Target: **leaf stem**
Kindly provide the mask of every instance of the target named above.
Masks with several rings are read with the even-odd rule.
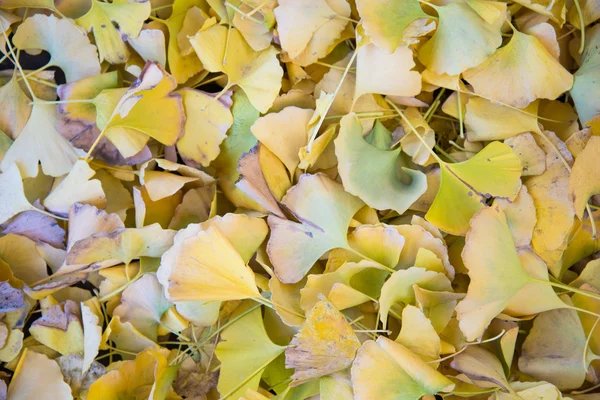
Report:
[[[243,19],[248,19],[259,24],[263,24],[263,22],[251,16],[249,16],[243,11],[234,5],[226,1],[225,4],[225,6],[230,8],[241,15]]]
[[[577,12],[580,24],[581,36],[581,41],[579,49],[579,54],[582,54],[584,50],[585,46],[585,23],[581,7],[579,3],[579,0],[574,0],[574,2]]]
[[[242,14],[242,19],[245,19],[250,17],[260,10],[270,2],[273,0],[265,0],[262,2],[251,10],[251,11],[243,15]]]
[[[50,101],[42,100],[37,100],[29,103],[30,105],[49,104],[60,104],[81,103],[92,103],[95,101],[88,99],[72,99],[70,100],[54,100]]]
[[[313,132],[308,142],[307,148],[310,152],[312,149],[312,145],[325,119],[326,115],[329,111],[349,71],[357,55],[357,51],[354,52],[349,61],[335,90],[331,99],[324,110],[318,122],[313,129]]]
[[[587,297],[595,299],[600,301],[600,295],[596,294],[592,292],[577,288],[558,282],[549,281],[538,279],[533,278],[533,282],[536,283],[548,285],[558,288],[562,289],[569,292],[580,294]],[[600,315],[591,313],[596,316],[600,318]]]
[[[7,45],[16,65],[30,93],[32,100],[38,100],[34,93],[28,81],[25,73],[16,56],[12,45],[8,37],[4,28],[4,25],[2,21],[0,21],[0,29],[2,29],[2,33],[5,39],[6,45]]]

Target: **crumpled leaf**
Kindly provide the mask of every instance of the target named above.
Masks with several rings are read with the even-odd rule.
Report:
[[[294,370],[293,380],[291,385],[296,386],[313,379],[343,370],[350,366],[360,345],[359,341],[345,317],[328,300],[321,300],[308,313],[306,321],[291,341],[291,346],[285,350],[286,362],[286,368]]]
[[[584,210],[591,195],[600,194],[600,185],[597,179],[599,173],[598,168],[597,156],[600,154],[600,137],[591,137],[583,150],[577,157],[573,165],[569,181],[569,191],[574,203],[575,213],[579,218],[583,218]]]

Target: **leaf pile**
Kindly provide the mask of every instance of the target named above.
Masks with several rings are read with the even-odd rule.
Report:
[[[431,400],[435,397],[510,400],[596,399],[600,394],[600,247],[595,220],[600,214],[600,8],[599,0],[265,0],[0,0],[2,67],[0,87],[0,400],[220,399]]]

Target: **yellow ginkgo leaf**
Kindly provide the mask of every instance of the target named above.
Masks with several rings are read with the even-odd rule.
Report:
[[[419,73],[413,70],[415,66],[412,50],[408,47],[404,46],[397,47],[391,54],[387,54],[373,43],[368,43],[358,48],[357,62],[355,96],[355,100],[365,93],[375,93],[384,95],[403,96],[415,96],[421,92],[421,77]]]
[[[558,309],[542,313],[533,321],[533,326],[523,344],[521,356],[518,361],[519,370],[538,380],[550,382],[555,385],[561,390],[567,390],[580,387],[585,380],[588,361],[588,354],[585,350],[587,346],[585,333],[580,320],[576,311],[567,309]],[[550,361],[557,358],[561,359],[560,364]],[[547,334],[551,331],[552,335]]]
[[[363,27],[366,33],[374,44],[385,52],[389,54],[393,53],[399,46],[405,42],[405,30],[414,20],[429,18],[429,16],[423,12],[418,1],[414,0],[395,0],[391,1],[379,0],[357,0],[356,5],[363,22]]]
[[[185,163],[196,167],[206,167],[218,156],[220,151],[219,146],[227,136],[226,132],[233,125],[233,118],[230,110],[220,102],[203,92],[191,89],[184,89],[179,92],[182,96],[184,106],[186,114],[186,120],[183,134],[177,142],[177,150]]]
[[[313,114],[313,111],[293,106],[287,107],[277,113],[271,113],[257,119],[251,128],[252,133],[258,140],[281,160],[287,168],[292,177],[300,161],[299,156],[299,152],[302,147],[307,145],[309,139],[308,128],[308,124]]]
[[[510,146],[521,161],[523,169],[522,175],[524,176],[541,175],[546,169],[546,154],[537,144],[534,137],[531,133],[527,132],[516,136],[511,137],[505,140],[504,143]]]
[[[163,229],[157,223],[143,228],[119,228],[111,232],[100,232],[78,241],[71,248],[67,255],[67,265],[89,265],[93,264],[96,268],[116,265],[120,263],[128,264],[133,260],[142,257],[160,257],[172,245],[175,231]]]
[[[502,364],[495,354],[479,346],[469,346],[465,351],[457,355],[452,362],[451,366],[462,373],[478,386],[485,388],[499,388],[509,392],[509,385],[503,369]]]
[[[129,37],[127,41],[135,51],[139,54],[143,61],[149,61],[156,62],[163,66],[166,65],[167,59],[167,52],[165,42],[165,33],[162,29],[153,29],[158,27],[155,25],[147,25],[147,29],[142,29],[137,37],[133,38]]]
[[[3,223],[14,216],[24,211],[35,210],[35,207],[31,205],[25,196],[21,176],[18,167],[14,164],[9,164],[7,167],[3,168],[3,172],[0,176],[0,223]]]
[[[171,305],[168,300],[164,297],[163,289],[153,273],[143,274],[141,278],[130,285],[122,292],[121,299],[121,303],[113,310],[113,315],[120,317],[121,322],[129,322],[142,334],[152,340],[156,341],[158,329],[161,323],[161,318]]]
[[[357,263],[353,262],[347,262],[334,271],[322,274],[309,274],[304,288],[300,290],[300,305],[303,310],[307,312],[311,310],[314,306],[320,300],[319,296],[324,295],[329,299],[336,308],[341,310],[358,305],[379,297],[387,272],[383,270],[376,264],[372,262],[363,260]]]
[[[351,369],[354,394],[355,400],[416,400],[427,394],[436,394],[440,392],[450,392],[455,384],[424,361],[418,356],[402,345],[381,336],[376,341],[368,340],[360,348]]]
[[[234,13],[231,23],[238,29],[248,43],[254,50],[259,51],[266,49],[270,44],[273,38],[273,33],[272,29],[275,24],[275,17],[273,9],[277,5],[277,1],[273,0],[268,1],[252,0],[233,0],[231,3],[244,13],[254,12],[254,18],[246,18],[244,14],[238,12]]]
[[[259,143],[248,152],[242,155],[239,160],[238,170],[240,173],[240,178],[236,184],[236,187],[243,191],[246,195],[255,201],[263,207],[269,212],[282,218],[286,217],[280,208],[278,203],[291,185],[288,173],[283,163],[266,147]]]
[[[44,200],[43,205],[49,210],[58,215],[66,216],[74,203],[88,204],[101,208],[106,206],[107,199],[100,182],[96,179],[90,179],[95,175],[95,171],[91,169],[87,162],[83,160],[78,160],[69,173],[60,183],[56,185]]]
[[[285,351],[286,347],[274,344],[268,336],[263,323],[261,309],[257,308],[239,319],[233,324],[226,328],[221,334],[222,339],[217,345],[215,351],[216,356],[221,362],[221,368],[217,387],[222,398],[238,398],[249,389],[257,389],[264,369],[280,355]],[[249,308],[243,304],[232,317]]]
[[[472,158],[464,162],[455,164],[441,163],[441,178],[440,187],[434,201],[426,215],[426,219],[439,229],[457,235],[464,235],[468,229],[470,219],[476,212],[485,207],[484,199],[490,196],[498,196],[513,199],[517,195],[521,185],[520,179],[522,168],[519,158],[513,152],[510,147],[499,142],[492,142]],[[452,214],[446,211],[452,209]]]
[[[65,382],[59,366],[55,361],[50,359],[44,355],[31,350],[25,349],[20,358],[9,388],[7,396],[12,400],[25,400],[37,398],[50,398],[58,400],[72,400],[71,388]]]
[[[383,224],[373,225],[364,224],[353,230],[348,236],[348,243],[354,249],[367,256],[371,259],[393,269],[398,265],[401,253],[405,244],[405,238],[394,227]]]
[[[36,177],[39,171],[38,164],[41,163],[43,174],[56,177],[67,174],[73,166],[79,155],[69,142],[55,129],[59,118],[54,104],[41,104],[33,106],[29,120],[0,163],[0,169],[6,171],[12,163],[17,164],[23,178]]]
[[[351,11],[350,6],[345,0],[311,0],[307,1],[295,0],[280,0],[278,7],[274,9],[280,39],[282,48],[294,62],[303,66],[311,64],[324,57],[329,53],[330,47],[341,34],[348,23]]]
[[[567,240],[572,227],[575,210],[572,199],[569,193],[569,172],[551,147],[543,149],[547,152],[546,170],[542,175],[530,177],[525,183],[529,193],[532,197],[536,208],[537,222],[534,229],[531,244],[534,251],[545,261],[554,276],[561,276],[559,261],[567,245]]]
[[[506,308],[510,301],[529,285],[536,286],[546,285],[534,281],[543,280],[538,277],[532,277],[523,267],[514,246],[505,215],[499,206],[482,209],[473,217],[462,254],[464,262],[471,280],[468,288],[467,295],[456,307],[460,328],[468,341],[472,341],[480,336],[495,317]],[[539,312],[565,306],[551,289],[543,292],[544,296],[531,297],[531,303],[535,303]]]
[[[0,129],[12,139],[16,139],[25,126],[31,113],[30,99],[22,89],[18,82],[18,75],[15,74],[9,81],[0,88]]]
[[[84,352],[84,334],[80,314],[79,305],[68,299],[63,307],[56,305],[50,307],[43,311],[43,316],[35,320],[29,330],[32,336],[39,342],[64,355]]]
[[[363,137],[363,128],[355,114],[350,114],[342,117],[339,135],[334,141],[338,160],[338,169],[345,188],[349,193],[356,195],[372,207],[380,210],[391,209],[403,214],[426,190],[426,175],[419,171],[409,169],[400,157],[400,148],[388,151],[379,149],[365,141]]]
[[[175,301],[188,301],[233,300],[260,297],[252,270],[247,266],[236,250],[217,228],[210,227],[205,231],[200,231],[195,235],[180,242],[166,253],[161,264],[163,284],[170,300]]]
[[[402,312],[402,327],[395,341],[401,344],[414,353],[421,357],[424,361],[429,362],[436,360],[440,358],[441,348],[440,338],[436,332],[431,322],[420,309],[411,305],[407,305]]]
[[[124,42],[124,38],[130,37],[134,38],[138,36],[142,28],[144,22],[150,14],[151,5],[149,0],[136,1],[128,0],[116,0],[111,3],[107,3],[96,0],[92,0],[90,9],[86,14],[76,19],[76,22],[83,27],[89,32],[93,32],[99,55],[101,62],[105,60],[112,64],[121,64],[126,62],[129,57],[129,52]],[[114,26],[118,24],[118,29]]]
[[[360,342],[344,315],[334,307],[332,303],[326,300],[320,300],[308,314],[306,321],[292,340],[285,352],[287,369],[294,369],[291,386],[296,386],[313,379],[343,370],[350,366],[360,346]]]
[[[443,267],[443,271],[451,280],[454,276],[454,269],[450,263],[447,247],[442,239],[436,236],[422,226],[417,223],[413,222],[412,225],[399,225],[393,226],[400,234],[406,240],[399,260],[399,269],[406,269],[415,265],[422,249],[431,252],[441,263]]]
[[[451,291],[452,289],[449,279],[443,274],[433,271],[428,271],[422,268],[411,267],[405,270],[400,270],[392,274],[382,287],[379,302],[380,306],[379,317],[385,329],[387,322],[388,315],[394,304],[399,303],[406,305],[415,303],[415,294],[413,288],[415,284],[422,288],[437,291]]]
[[[438,74],[457,75],[470,68],[475,67],[485,61],[502,43],[501,28],[504,22],[506,6],[502,3],[484,2],[501,10],[497,19],[490,23],[484,20],[466,1],[462,0],[457,2],[453,2],[441,7],[434,7],[439,16],[439,24],[433,37],[420,48],[418,54],[419,60],[430,70]]]
[[[277,50],[272,46],[260,52],[254,51],[246,42],[239,31],[234,28],[229,29],[221,25],[216,25],[200,31],[190,39],[195,51],[206,69],[211,72],[222,72],[227,75],[228,81],[224,91],[236,85],[241,87],[254,107],[263,113],[267,112],[272,105],[280,90],[283,71],[277,58]]]
[[[74,81],[100,73],[100,66],[96,49],[90,42],[87,36],[71,22],[67,19],[59,19],[53,15],[47,16],[40,13],[26,19],[19,27],[14,35],[13,42],[16,47],[21,50],[44,50],[50,53],[50,60],[47,66],[57,66],[64,72],[67,82]]]
[[[512,235],[516,247],[528,246],[531,242],[534,229],[537,221],[535,205],[532,197],[527,190],[527,186],[523,185],[517,197],[512,201],[502,198],[496,198],[492,206],[500,205],[506,216],[508,225]]]
[[[102,338],[101,349],[108,349],[107,345],[109,342],[113,342],[115,347],[121,350],[138,353],[148,349],[155,349],[159,347],[150,339],[146,337],[140,332],[129,322],[121,322],[119,316],[114,316],[105,329]]]
[[[103,129],[107,138],[113,143],[124,157],[131,157],[143,149],[150,137],[166,145],[174,145],[184,131],[185,114],[180,94],[173,93],[177,85],[175,79],[156,63],[148,62],[138,79],[127,91],[119,101]]]
[[[501,48],[479,65],[464,72],[463,76],[474,88],[475,92],[492,99],[519,108],[524,108],[538,98],[554,100],[564,92],[570,90],[573,83],[573,77],[548,51],[537,38],[514,30],[513,35],[508,44]]]
[[[177,366],[169,366],[169,351],[165,349],[148,349],[137,355],[135,360],[122,362],[118,368],[107,373],[91,385],[86,398],[92,400],[100,400],[139,397],[155,400],[167,399],[172,400],[177,398],[171,386],[177,374]]]
[[[424,289],[415,284],[413,286],[417,306],[427,314],[430,321],[436,332],[439,333],[443,332],[452,318],[457,301],[462,299],[466,295],[463,293],[456,293],[445,291],[435,291]]]
[[[83,374],[84,374],[93,366],[94,360],[98,354],[100,343],[101,345],[102,332],[102,328],[99,323],[100,319],[89,306],[81,302],[81,318],[84,334],[84,349],[81,369]]]
[[[332,180],[323,174],[301,175],[297,185],[291,188],[281,201],[296,217],[300,223],[280,218],[273,215],[268,216],[268,223],[271,229],[271,235],[267,247],[267,251],[277,277],[284,283],[296,283],[308,272],[313,265],[325,252],[337,248],[350,248],[347,239],[347,230],[353,215],[364,205],[362,201],[344,191],[342,185]],[[314,208],[314,204],[320,204],[318,208]]]
[[[591,196],[600,193],[600,185],[597,178],[599,173],[598,168],[598,162],[597,158],[600,153],[600,137],[594,136],[589,139],[583,151],[577,157],[573,166],[569,181],[569,191],[574,203],[576,214],[579,218],[583,217],[584,211],[588,201]]]
[[[413,162],[420,165],[427,165],[431,157],[429,152],[429,148],[433,148],[435,144],[435,133],[428,123],[423,117],[416,107],[410,107],[405,110],[405,116],[408,121],[421,135],[427,145],[427,146],[414,134],[412,132],[410,127],[406,121],[401,121],[402,127],[404,128],[405,134],[400,140],[400,144],[404,152],[412,157]]]

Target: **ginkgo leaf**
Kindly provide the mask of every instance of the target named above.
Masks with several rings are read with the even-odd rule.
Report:
[[[358,48],[357,59],[357,65],[355,95],[355,100],[365,93],[376,93],[384,95],[403,96],[415,96],[421,92],[421,79],[420,75],[417,71],[413,71],[415,64],[412,51],[409,47],[401,46],[397,47],[391,54],[387,54],[372,43],[368,43]]]
[[[457,75],[470,68],[475,67],[485,61],[502,43],[501,28],[504,22],[506,5],[500,3],[484,2],[501,10],[499,17],[491,23],[485,20],[465,1],[450,3],[441,7],[433,7],[439,16],[439,23],[434,36],[420,48],[418,54],[419,60],[429,69],[438,74]]]
[[[81,322],[79,308],[78,304],[68,300],[63,307],[56,305],[50,307],[44,311],[43,315],[39,319],[35,320],[29,330],[32,336],[39,342],[55,350],[64,355],[78,353],[83,353],[84,347],[84,334]]]
[[[48,276],[47,269],[47,262],[42,256],[39,246],[36,242],[26,237],[13,234],[8,234],[0,237],[0,260],[4,261],[9,267],[11,274],[4,279],[15,285],[12,277],[13,276],[27,284],[30,284]]]
[[[503,142],[512,148],[514,153],[520,158],[523,169],[522,176],[541,175],[546,169],[546,154],[537,144],[532,134],[528,132],[507,139]]]
[[[173,398],[174,393],[171,387],[177,372],[177,366],[169,366],[169,351],[165,349],[149,349],[139,353],[135,360],[122,362],[118,368],[107,373],[92,384],[87,395],[88,400],[98,400],[128,398],[139,396],[154,400]]]
[[[260,297],[251,269],[245,265],[244,261],[232,245],[217,228],[210,227],[205,231],[200,231],[195,235],[184,240],[167,253],[163,259],[161,268],[163,268],[168,277],[166,282],[165,289],[171,301],[192,301],[231,300]]]
[[[405,110],[405,116],[407,121],[402,120],[401,124],[405,131],[405,135],[400,140],[400,144],[404,152],[412,157],[413,162],[420,165],[427,165],[431,157],[429,150],[431,148],[435,145],[435,133],[417,109],[413,107],[410,107]],[[415,128],[424,140],[425,144],[414,134],[411,131],[409,123]]]
[[[156,275],[151,273],[144,275],[138,280],[127,287],[123,292],[121,296],[121,303],[113,310],[113,315],[118,316],[122,322],[129,322],[140,332],[150,339],[156,341],[157,337],[157,330],[161,323],[161,316],[168,310],[171,305],[164,296],[162,287],[156,279]]]
[[[101,184],[97,179],[89,179],[96,174],[84,160],[78,160],[69,173],[58,185],[56,185],[44,200],[43,205],[49,210],[58,215],[66,216],[74,203],[89,204],[101,208],[106,207],[106,197]]]
[[[14,164],[9,164],[8,166],[3,168],[3,172],[0,176],[0,221],[3,223],[14,216],[24,211],[35,210],[35,207],[31,205],[25,196],[22,182],[18,167]]]
[[[509,385],[504,373],[502,365],[499,359],[491,352],[479,346],[469,346],[465,351],[457,355],[451,364],[452,367],[466,375],[470,380],[478,386],[484,388],[501,388],[502,390],[509,391]]]
[[[570,90],[573,83],[573,77],[548,51],[537,38],[514,30],[513,35],[508,43],[479,65],[464,72],[463,76],[474,88],[475,92],[496,101],[511,105],[518,108],[524,108],[536,99],[541,98],[554,100],[564,92]]]
[[[282,218],[286,218],[281,210],[278,203],[281,199],[287,190],[292,186],[285,165],[267,148],[260,143],[248,152],[242,155],[239,160],[238,170],[240,173],[240,178],[236,184],[239,189],[271,213]]]
[[[99,378],[107,373],[105,366],[95,361],[89,370],[83,370],[83,358],[79,355],[73,354],[59,357],[55,361],[58,363],[65,381],[71,388],[72,395],[76,398],[86,393],[91,385]]]
[[[214,183],[214,178],[204,172],[193,167],[180,164],[164,159],[152,159],[141,166],[139,179],[141,184],[143,185],[152,201],[157,201],[173,195],[186,185],[203,187]],[[157,171],[153,169],[158,166],[165,171]],[[170,172],[176,172],[181,175],[176,175]]]
[[[119,228],[113,231],[96,233],[84,239],[77,241],[70,249],[67,256],[67,264],[72,265],[80,264],[87,265],[92,265],[96,267],[116,265],[120,263],[127,264],[133,260],[143,256],[148,257],[160,257],[172,245],[175,232],[167,229],[162,229],[157,223],[141,228]]]
[[[302,147],[307,145],[309,139],[308,128],[308,124],[313,114],[312,110],[303,109],[298,107],[287,107],[277,113],[270,113],[262,117],[258,118],[251,128],[253,135],[266,147],[282,161],[292,177],[300,161],[299,156],[299,152]]]
[[[441,178],[440,187],[434,201],[426,215],[426,219],[438,228],[450,233],[458,235],[464,235],[468,229],[469,220],[476,212],[485,207],[484,202],[486,197],[493,196],[507,197],[512,200],[517,195],[521,185],[520,177],[522,169],[520,160],[508,146],[499,142],[492,142],[476,155],[463,163],[441,165]],[[448,208],[453,209],[452,213],[447,212]]]
[[[347,235],[347,230],[353,215],[364,205],[361,200],[345,192],[342,185],[321,174],[314,175],[301,175],[297,185],[291,188],[281,202],[293,213],[300,223],[280,218],[273,215],[268,216],[268,223],[271,230],[271,235],[267,247],[267,251],[277,276],[284,283],[296,283],[306,274],[317,260],[326,252],[335,248],[348,248]],[[312,207],[319,203],[319,208]]]
[[[427,187],[425,174],[419,171],[409,169],[400,157],[400,148],[388,151],[381,150],[366,142],[362,136],[363,128],[355,114],[350,114],[342,117],[339,135],[334,142],[339,163],[338,167],[345,189],[350,193],[358,196],[370,206],[379,209],[392,209],[400,213],[405,212],[411,204],[423,194]]]
[[[451,291],[451,284],[448,278],[444,274],[433,271],[428,271],[422,268],[411,267],[405,270],[400,270],[392,274],[382,287],[379,299],[380,308],[379,313],[379,318],[382,323],[384,328],[387,326],[387,320],[390,310],[394,304],[399,303],[406,305],[415,303],[415,294],[412,286],[415,284],[422,288],[437,291]]]
[[[33,105],[30,118],[25,126],[0,163],[0,168],[4,171],[13,163],[17,164],[23,178],[34,177],[38,175],[38,164],[40,163],[44,174],[56,177],[67,174],[73,166],[79,155],[69,142],[61,136],[55,127],[58,122],[58,116],[55,105],[50,104]]]
[[[102,335],[102,328],[99,324],[99,317],[94,313],[90,307],[83,303],[81,303],[81,318],[84,334],[84,349],[81,368],[82,374],[84,374],[91,368],[98,353]]]
[[[552,148],[547,148],[546,170],[543,174],[529,178],[525,183],[529,193],[532,197],[536,208],[537,222],[534,229],[531,244],[534,251],[545,261],[553,275],[558,276],[562,275],[558,262],[567,245],[566,241],[572,226],[575,209],[569,193],[569,173]]]
[[[33,241],[47,243],[56,248],[64,249],[65,231],[62,227],[58,225],[55,219],[47,215],[33,211],[24,211],[3,226],[3,234],[7,234],[11,233],[27,237]]]
[[[234,28],[228,29],[221,25],[216,25],[200,31],[190,39],[195,51],[206,69],[212,72],[222,72],[227,75],[228,81],[225,89],[238,85],[243,89],[253,106],[264,113],[271,107],[280,90],[283,71],[277,59],[277,50],[272,46],[260,52],[256,52],[247,44],[238,30]]]
[[[258,0],[235,0],[231,3],[243,12],[248,13],[256,11],[253,19],[246,18],[244,14],[237,12],[233,15],[231,22],[240,32],[248,43],[254,50],[259,51],[263,50],[269,46],[274,36],[272,31],[276,21],[273,9],[278,3],[273,0],[262,2]]]
[[[500,205],[506,216],[508,225],[510,230],[516,247],[528,246],[531,242],[534,228],[537,222],[535,205],[531,196],[528,192],[527,186],[523,185],[517,197],[512,201],[501,198],[496,198],[492,206]]]
[[[166,65],[167,59],[167,51],[165,43],[165,33],[159,29],[151,29],[149,25],[147,29],[142,29],[137,36],[133,38],[131,37],[127,38],[127,41],[135,51],[139,54],[143,61],[147,61],[156,62],[163,66]]]
[[[439,392],[449,392],[454,388],[454,384],[447,378],[402,345],[381,336],[376,341],[368,340],[360,348],[351,369],[354,398],[358,400],[376,399],[387,400],[416,400],[427,394],[435,394]]]
[[[510,301],[529,285],[538,287],[545,284],[536,282],[542,279],[532,277],[523,267],[515,248],[504,213],[498,206],[484,208],[474,216],[470,223],[471,227],[467,234],[465,247],[462,256],[469,275],[471,279],[465,299],[460,302],[456,308],[461,330],[469,341],[474,340],[481,335],[489,323],[509,305]],[[538,312],[565,306],[549,287],[550,290],[543,292],[544,296],[537,296],[531,301],[537,305]]]
[[[357,0],[356,5],[359,13],[363,20],[363,27],[366,33],[374,44],[388,54],[393,53],[399,46],[405,42],[405,31],[412,22],[419,19],[430,18],[427,14],[423,12],[418,1],[412,0],[395,0],[391,1],[377,0]]]
[[[187,13],[191,8],[196,7],[203,8],[204,2],[200,0],[174,0],[172,7],[172,13],[165,22],[168,29],[169,37],[167,45],[167,61],[170,73],[175,77],[177,83],[183,83],[196,74],[202,71],[202,63],[195,54],[183,54],[178,43],[178,36],[183,28],[184,23]]]
[[[521,356],[518,361],[520,370],[536,379],[550,382],[562,390],[566,390],[580,387],[585,379],[587,366],[586,335],[576,311],[567,309],[558,309],[542,313],[533,321],[533,326],[523,344]],[[547,334],[553,332],[552,336]]]
[[[348,23],[347,19],[350,15],[351,10],[349,4],[344,0],[311,0],[307,1],[293,0],[280,0],[278,7],[273,10],[277,21],[278,30],[282,48],[292,60],[302,66],[311,64],[321,58],[325,57],[330,50],[330,47],[341,34]]]
[[[13,42],[18,49],[31,51],[44,50],[50,53],[50,60],[47,66],[57,66],[65,73],[66,81],[70,82],[101,73],[96,47],[90,43],[88,37],[71,22],[66,19],[60,19],[52,15],[48,16],[41,14],[37,14],[26,19],[19,27],[14,35]]]
[[[560,26],[562,26],[565,21],[566,13],[566,1],[564,0],[554,1],[554,2],[546,0],[519,0],[515,2],[535,12],[549,18]]]
[[[585,148],[577,157],[573,165],[569,181],[569,191],[574,203],[576,214],[579,218],[583,217],[584,210],[590,197],[593,195],[600,193],[600,186],[598,182],[598,165],[596,157],[600,154],[600,137],[595,136],[590,138]]]
[[[186,120],[183,134],[177,142],[177,149],[184,162],[189,165],[196,167],[206,167],[218,156],[220,151],[219,146],[227,136],[226,132],[233,125],[233,118],[230,110],[219,101],[214,101],[214,98],[203,92],[190,89],[185,89],[180,91],[186,113]]]
[[[71,389],[68,384],[64,382],[63,376],[60,368],[56,361],[50,359],[44,355],[31,350],[25,349],[21,356],[8,390],[7,398],[18,400],[25,400],[37,398],[50,398],[60,400],[72,400]]]
[[[313,379],[343,370],[350,366],[360,346],[360,342],[349,323],[341,313],[328,300],[321,300],[308,313],[306,321],[292,340],[285,352],[286,360],[286,368],[294,369],[291,385],[295,386]]]
[[[138,153],[146,144],[151,137],[166,145],[174,145],[179,138],[183,134],[185,118],[181,95],[172,92],[177,86],[175,79],[156,63],[148,62],[137,80],[127,91],[119,101],[103,129],[107,138],[113,143],[124,157],[130,157]]]
[[[138,353],[148,349],[158,349],[159,346],[139,332],[130,322],[121,322],[119,317],[115,316],[110,321],[106,327],[102,336],[102,342],[101,349],[107,349],[107,342],[113,342],[116,348],[125,351]]]
[[[101,62],[105,60],[112,64],[123,64],[129,57],[129,52],[124,42],[124,38],[131,37],[137,37],[141,30],[144,22],[150,14],[151,5],[149,0],[136,1],[126,0],[117,0],[111,3],[107,3],[96,0],[92,0],[90,9],[86,14],[76,19],[76,22],[83,27],[89,32],[93,32],[99,55]],[[118,29],[113,25],[114,24],[118,25]]]
[[[263,323],[261,310],[257,308],[241,318],[220,333],[222,340],[216,345],[215,354],[221,362],[221,369],[217,388],[222,398],[238,398],[249,389],[257,389],[264,369],[276,358],[283,353],[286,347],[274,344],[268,336]]]
[[[414,353],[420,356],[424,361],[429,362],[439,359],[441,348],[440,338],[436,332],[431,322],[420,309],[411,305],[407,305],[402,312],[402,327],[395,341],[401,344]]]
[[[9,81],[0,88],[0,129],[12,139],[16,139],[25,126],[30,116],[31,112],[30,98],[24,92],[18,82],[18,76],[15,74]]]
[[[319,296],[323,295],[327,297],[337,309],[344,309],[358,305],[379,297],[387,272],[383,270],[376,264],[369,261],[363,260],[358,263],[352,262],[345,263],[335,271],[321,274],[309,274],[304,288],[300,290],[300,305],[303,310],[307,312],[311,310],[314,306],[320,300]]]
[[[371,259],[393,269],[397,266],[406,241],[404,236],[394,227],[383,224],[373,225],[364,224],[353,230],[347,237],[349,245],[354,249],[367,256]]]

